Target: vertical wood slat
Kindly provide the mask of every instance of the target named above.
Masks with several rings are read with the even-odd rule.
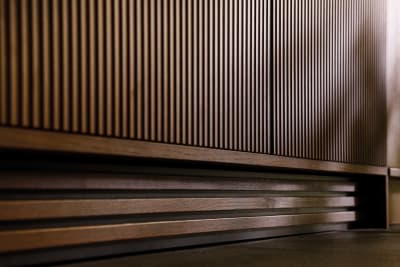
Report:
[[[1,44],[0,125],[32,128],[180,144],[307,158],[358,163],[385,164],[384,150],[379,148],[382,135],[378,134],[386,116],[380,107],[384,104],[384,83],[377,73],[384,71],[381,29],[384,25],[384,9],[369,1],[319,1],[315,0],[253,1],[199,0],[182,1],[166,0],[162,1],[84,0],[79,2],[44,0],[1,0]]]
[[[156,12],[155,1],[149,1],[149,17],[150,23],[149,34],[150,32],[149,41],[149,45],[148,43],[150,49],[149,54],[149,61],[150,65],[149,67],[149,71],[150,101],[150,115],[148,118],[150,121],[149,126],[151,130],[149,136],[150,140],[155,141],[156,139],[156,117],[157,113],[156,98],[157,73],[156,72],[156,18]]]
[[[137,77],[136,66],[136,51],[137,53],[136,44],[137,46],[136,39],[136,22],[137,24],[136,15],[136,2],[132,1],[128,1],[127,5],[128,5],[128,14],[129,19],[128,24],[128,38],[129,42],[128,47],[129,47],[128,51],[129,57],[129,73],[126,75],[129,75],[129,114],[128,118],[129,128],[129,138],[135,139],[136,135],[137,124],[136,109],[136,99],[137,85],[136,81]]]
[[[175,123],[176,121],[175,128],[175,138],[177,144],[181,144],[181,137],[182,123],[181,119],[182,95],[181,70],[182,72],[181,51],[182,47],[181,46],[181,33],[182,35],[181,26],[181,15],[182,17],[181,9],[181,5],[180,1],[175,1],[175,15],[174,19],[175,31],[175,46],[173,47],[175,50],[175,89]]]
[[[143,89],[144,85],[143,76],[143,40],[142,29],[143,25],[142,16],[142,1],[136,1],[136,51],[136,61],[137,59],[136,68],[137,72],[136,81],[136,91],[137,89],[136,98],[136,116],[137,131],[136,136],[140,141],[143,137]]]
[[[219,3],[219,119],[218,117],[220,127],[219,128],[219,144],[222,149],[225,145],[225,123],[224,116],[225,118],[224,109],[224,97],[225,75],[224,77],[225,72],[224,63],[225,65],[224,58],[225,54],[224,53],[224,36],[225,38],[224,31],[224,4],[223,0],[220,0]]]
[[[128,136],[129,121],[128,120],[129,115],[128,104],[128,44],[128,12],[129,14],[128,4],[126,0],[121,0],[121,22],[120,20],[121,26],[121,69],[122,67],[121,74],[121,99],[120,103],[121,107],[121,126],[120,128],[122,138],[127,138]]]
[[[96,70],[98,90],[97,88],[98,97],[97,95],[98,106],[97,108],[98,112],[97,125],[98,125],[97,130],[97,134],[104,135],[106,131],[105,126],[106,128],[105,118],[106,116],[106,112],[104,104],[105,102],[105,93],[106,87],[104,71],[105,69],[105,60],[104,53],[105,49],[104,38],[104,33],[103,29],[104,25],[104,0],[98,0],[97,3],[97,27],[96,29],[98,50],[96,54],[98,62],[97,70]]]
[[[88,49],[89,57],[89,104],[88,114],[89,120],[89,134],[96,134],[97,125],[96,115],[97,117],[97,99],[99,84],[96,80],[96,69],[98,65],[98,61],[96,53],[97,45],[97,41],[96,26],[98,22],[96,14],[96,6],[101,3],[95,0],[89,0],[88,7],[89,39]]]
[[[19,68],[18,64],[20,56],[19,51],[20,43],[18,39],[18,35],[19,19],[18,21],[19,13],[18,15],[19,7],[17,1],[10,1],[9,4],[9,45],[8,47],[10,51],[9,71],[10,83],[9,81],[10,91],[10,95],[9,99],[10,107],[10,123],[12,126],[16,126],[19,124],[20,110],[20,104],[18,99],[20,92],[20,85]]]
[[[79,84],[80,72],[79,74],[80,69],[79,58],[79,45],[80,47],[79,39],[79,35],[76,33],[79,33],[79,27],[78,23],[79,23],[78,5],[79,3],[75,1],[71,1],[71,19],[70,23],[71,29],[70,33],[71,39],[71,73],[72,71],[71,79],[71,83],[72,97],[71,101],[72,109],[72,132],[79,132],[79,121],[80,115],[79,108],[80,104],[79,97],[79,92],[80,88]],[[107,10],[111,10],[108,7]],[[109,26],[109,23],[105,24]],[[111,88],[108,89],[111,90]]]
[[[62,117],[62,129],[66,132],[70,131],[70,119],[71,115],[70,102],[70,49],[69,45],[70,43],[70,35],[69,37],[70,27],[69,23],[70,21],[70,5],[68,0],[64,0],[61,2],[62,16],[62,35],[61,37],[62,43],[61,47],[62,53],[61,59],[63,67],[62,72],[62,110],[63,108]],[[37,107],[39,100],[39,84],[37,78],[38,73],[39,65],[37,57],[37,50],[33,50],[32,54],[33,66],[34,71],[32,72],[33,84],[33,126],[39,127],[38,112]],[[34,19],[32,23],[33,28],[32,33],[33,49],[37,48],[37,32],[38,30],[35,26]],[[32,11],[37,7],[37,2],[32,2]]]
[[[163,75],[163,59],[162,48],[163,50],[162,43],[163,45],[162,38],[162,9],[163,5],[156,0],[157,5],[156,6],[155,16],[156,20],[156,59],[155,57],[156,65],[156,78],[157,92],[156,96],[157,100],[157,119],[156,126],[157,124],[156,135],[156,141],[161,142],[162,140],[162,134],[164,125],[163,118],[163,110],[162,108],[164,99],[162,90],[163,82],[162,83]]]
[[[193,0],[193,54],[194,52],[193,59],[193,116],[193,145],[199,145],[199,97],[198,99],[199,93],[199,67],[200,69],[199,62],[199,0]]]
[[[209,109],[208,116],[209,128],[208,126],[209,146],[211,147],[215,147],[214,141],[214,107],[214,86],[213,82],[214,78],[214,64],[213,60],[214,52],[214,14],[213,9],[214,5],[213,1],[208,1],[208,46],[208,83],[207,81],[208,87],[208,103]]]
[[[209,102],[209,45],[209,4],[210,0],[203,0],[203,14],[204,18],[203,23],[204,23],[203,28],[203,68],[203,98],[204,96],[203,102],[204,108],[203,110],[204,126],[203,130],[204,130],[203,136],[204,138],[204,146],[209,148],[209,125],[210,127],[209,118],[210,109]]]
[[[28,21],[29,17],[28,12],[29,12],[28,1],[22,0],[20,9],[21,11],[21,23],[20,27],[21,31],[21,55],[22,59],[21,62],[21,76],[22,74],[21,83],[21,87],[22,91],[21,96],[22,99],[21,106],[22,119],[21,124],[24,127],[30,127],[30,104],[29,87],[30,75],[29,66],[30,62],[29,53],[29,47],[30,43],[29,36],[29,25],[30,25]]]
[[[7,89],[7,81],[8,83],[7,74],[8,67],[7,50],[6,36],[7,28],[7,22],[6,18],[7,14],[6,5],[6,1],[2,0],[0,2],[0,123],[5,125],[9,123],[7,119],[8,115]]]
[[[150,93],[152,89],[150,86],[150,69],[151,65],[150,60],[150,15],[150,1],[142,1],[142,10],[138,11],[143,13],[142,22],[143,29],[140,29],[144,32],[142,33],[143,39],[143,90],[143,125],[144,131],[143,140],[150,140],[150,127],[151,119],[150,115],[151,111],[150,97]]]
[[[80,131],[84,134],[88,132],[88,122],[90,119],[89,117],[88,100],[89,85],[88,80],[88,57],[89,53],[88,48],[88,31],[88,1],[80,1],[80,12],[79,17],[80,23],[79,27],[80,37],[79,43],[80,43],[80,79],[80,110],[79,114],[80,118]]]
[[[59,33],[61,28],[60,25],[60,1],[51,0],[51,4],[52,8],[51,10],[52,22],[51,20],[52,28],[52,64],[52,88],[51,98],[53,110],[52,123],[54,130],[61,130],[61,117],[62,113],[61,104],[61,73],[62,67],[61,62],[60,39],[60,35]],[[25,105],[29,107],[29,103]]]
[[[194,68],[193,64],[194,56],[193,44],[194,36],[194,0],[188,1],[187,22],[188,23],[187,27],[188,35],[187,39],[188,53],[187,52],[188,58],[188,66],[187,75],[188,79],[187,84],[187,89],[188,97],[187,95],[188,113],[188,134],[187,132],[188,137],[187,144],[194,144],[194,135],[193,131],[194,125],[194,100],[195,102],[194,95]]]
[[[50,85],[51,87],[50,80],[50,63],[51,65],[50,58],[50,10],[49,1],[44,0],[40,3],[42,4],[41,9],[41,17],[42,39],[42,43],[41,52],[43,60],[42,65],[43,85],[42,83],[43,89],[43,114],[42,112],[43,118],[43,128],[47,129],[51,129],[50,120],[51,111],[50,108],[51,102],[50,95]]]
[[[170,123],[169,142],[174,144],[176,139],[175,132],[175,120],[176,122],[175,113],[175,12],[175,8],[174,1],[170,0],[169,3],[169,63],[170,61],[169,70],[169,78],[170,84],[169,88],[170,92],[169,94],[170,100],[170,119]]]
[[[182,139],[181,137],[182,144],[187,144],[187,124],[188,126],[187,119],[188,114],[187,105],[187,67],[188,69],[187,62],[187,14],[188,16],[187,7],[187,1],[182,1],[181,5],[181,22],[180,20],[181,28],[181,68],[181,101],[182,105],[181,110],[182,114],[181,119],[181,129],[182,127],[181,133]]]
[[[121,18],[121,0],[112,0],[113,6],[112,17],[111,22],[113,26],[112,33],[113,37],[111,41],[112,45],[111,46],[113,51],[111,56],[113,61],[112,72],[112,79],[114,82],[112,86],[113,96],[113,103],[114,107],[111,110],[114,116],[111,119],[113,120],[112,127],[111,131],[114,136],[119,137],[121,136],[121,112],[122,114],[121,105],[121,35],[121,26],[120,22]]]

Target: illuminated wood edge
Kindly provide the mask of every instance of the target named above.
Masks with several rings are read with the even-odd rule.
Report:
[[[390,168],[390,177],[393,178],[400,178],[400,168]]]
[[[238,197],[236,198],[193,198],[149,199],[113,199],[95,200],[91,199],[71,200],[32,200],[0,201],[0,221],[45,219],[79,217],[121,215],[158,213],[179,212],[189,212],[212,211],[266,209],[299,208],[320,208],[351,207],[355,206],[355,197]]]
[[[198,147],[122,139],[107,137],[103,137],[55,132],[36,130],[5,127],[0,127],[0,148],[13,149],[23,149],[62,152],[81,153],[103,155],[136,157],[157,159],[180,160],[220,163],[267,167],[295,169],[318,171],[324,171],[346,173],[382,175],[386,175],[387,171],[386,167],[352,164],[336,162],[312,160],[286,157],[263,154]]]
[[[312,214],[290,215],[247,217],[209,219],[154,222],[120,224],[55,228],[25,230],[5,231],[0,231],[0,253],[57,247],[106,242],[161,237],[200,233],[255,229],[313,224],[351,222],[356,220],[356,213],[352,211],[338,212]]]
[[[265,178],[230,178],[195,176],[182,176],[147,174],[95,173],[67,172],[43,172],[31,170],[29,171],[2,171],[0,174],[0,190],[54,190],[59,189],[84,190],[221,190],[244,191],[266,191],[289,192],[334,192],[349,193],[357,191],[355,182],[338,181],[307,181],[285,180],[276,180]]]

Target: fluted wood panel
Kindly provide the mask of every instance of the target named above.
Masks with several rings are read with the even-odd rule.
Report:
[[[386,142],[385,57],[385,27],[386,1],[382,0],[285,0],[283,1],[274,1],[273,16],[273,79],[274,153],[278,155],[335,161],[384,165],[386,161],[385,146]]]
[[[384,70],[385,52],[385,0],[285,0],[279,1],[245,0],[162,0],[114,0],[0,0],[0,125],[47,130],[224,149],[333,161],[380,165],[385,165],[386,123]]]
[[[200,0],[180,1],[167,0],[163,1],[93,0],[72,1],[48,0],[1,0],[1,52],[1,125],[28,127],[51,130],[218,148],[269,153],[268,139],[269,125],[268,115],[269,61],[268,43],[269,37],[269,1],[204,1]]]

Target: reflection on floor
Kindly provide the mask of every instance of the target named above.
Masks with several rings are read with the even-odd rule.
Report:
[[[364,231],[334,232],[287,237],[244,243],[174,251],[133,256],[69,265],[75,267],[100,267],[111,266],[115,267],[140,266],[152,267],[177,266],[199,267],[242,266],[250,267],[255,266],[262,266],[285,267],[291,266],[306,267],[355,267],[360,266],[365,267],[400,266],[400,230],[394,229],[389,232],[381,231]]]

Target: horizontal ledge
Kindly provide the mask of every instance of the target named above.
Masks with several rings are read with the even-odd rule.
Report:
[[[208,148],[141,141],[114,138],[112,137],[103,137],[55,132],[39,130],[23,129],[7,127],[0,127],[0,148],[40,150],[46,151],[80,153],[116,156],[124,156],[156,159],[181,160],[200,162],[206,162],[254,166],[319,171],[346,173],[380,175],[386,175],[387,171],[386,167],[313,160],[278,156],[258,153],[243,152]]]
[[[11,171],[1,171],[0,190],[110,190],[164,190],[189,190],[256,191],[297,192],[335,192],[348,193],[357,191],[355,182],[339,181],[321,181],[277,180],[266,178],[253,178],[217,177],[192,176],[188,175],[180,176],[162,176],[154,174],[140,174],[134,173],[130,174],[112,173],[91,173],[69,172]]]
[[[400,168],[390,168],[390,177],[393,178],[400,178]]]
[[[351,207],[355,206],[355,197],[245,197],[237,198],[193,198],[149,199],[119,199],[93,200],[32,200],[0,201],[0,221],[15,220],[24,220],[47,219],[98,216],[102,216],[140,214],[182,212],[216,211],[270,209],[295,208],[320,208]]]
[[[47,248],[104,242],[172,236],[190,234],[240,230],[290,226],[313,224],[352,222],[356,220],[356,213],[352,211],[346,212],[339,212],[312,214],[267,216],[227,218],[195,220],[168,221],[158,222],[134,223],[107,225],[54,228],[26,230],[4,231],[0,232],[0,253]]]

